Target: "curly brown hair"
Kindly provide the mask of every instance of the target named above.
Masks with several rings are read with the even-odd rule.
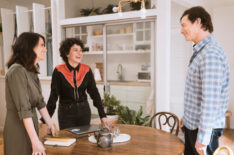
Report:
[[[60,53],[60,55],[62,58],[64,62],[68,62],[68,60],[67,55],[69,54],[71,47],[75,44],[81,47],[82,50],[84,50],[84,46],[82,41],[80,39],[76,38],[69,38],[65,39],[64,41],[62,41],[59,49]]]

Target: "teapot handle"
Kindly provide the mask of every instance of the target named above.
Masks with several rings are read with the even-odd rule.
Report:
[[[94,134],[95,139],[98,140],[100,133],[99,135],[99,131],[95,131]]]

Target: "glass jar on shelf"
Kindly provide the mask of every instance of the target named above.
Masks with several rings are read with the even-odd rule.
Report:
[[[134,38],[133,28],[133,24],[131,23],[126,23],[124,24],[119,24],[111,25],[107,25],[107,51],[112,52],[124,51],[129,50],[133,50]],[[131,46],[128,46],[129,45]]]

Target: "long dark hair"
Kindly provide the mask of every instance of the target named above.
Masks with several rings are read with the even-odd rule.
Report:
[[[210,14],[202,7],[200,6],[196,6],[184,11],[183,15],[181,16],[180,21],[184,16],[188,15],[188,19],[193,23],[194,23],[196,19],[200,18],[201,19],[201,23],[202,27],[205,31],[208,30],[211,34],[213,31],[213,26]]]
[[[37,56],[36,55],[33,49],[38,44],[39,40],[39,38],[42,38],[45,43],[45,38],[41,35],[37,33],[29,32],[24,32],[17,38],[13,46],[12,47],[13,53],[9,60],[8,59],[7,66],[8,68],[15,63],[19,63],[29,71],[37,73],[39,73],[39,66],[37,63],[36,67],[34,64]]]

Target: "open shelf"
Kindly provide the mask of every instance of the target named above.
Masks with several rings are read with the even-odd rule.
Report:
[[[122,34],[107,34],[107,37],[119,37],[132,36],[135,34],[133,33],[124,33]]]
[[[146,53],[150,54],[150,50],[136,50],[138,51],[132,50],[126,50],[128,51],[124,50],[126,51],[108,51],[107,54],[146,54]],[[85,52],[82,54],[87,55],[99,55],[103,54],[103,51],[92,51],[90,52]]]

